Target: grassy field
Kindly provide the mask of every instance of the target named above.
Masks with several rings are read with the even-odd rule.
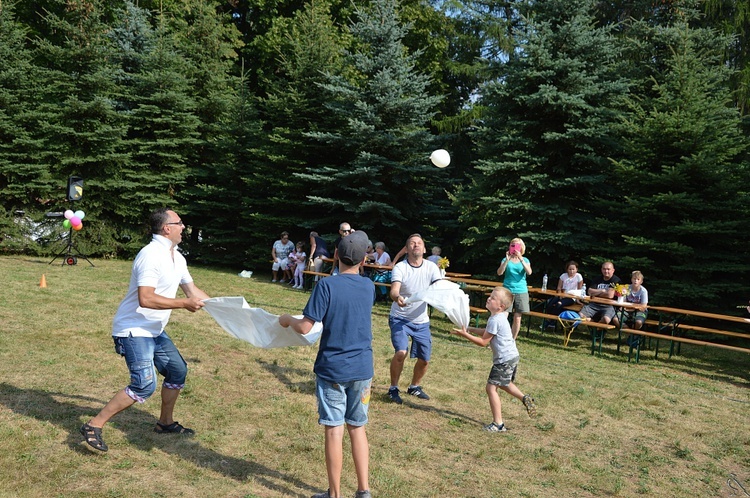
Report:
[[[187,386],[177,405],[175,418],[198,433],[191,439],[152,433],[159,406],[157,396],[116,416],[103,433],[111,451],[96,454],[83,443],[77,430],[129,381],[124,362],[112,351],[111,318],[128,285],[131,262],[100,260],[69,267],[34,258],[0,257],[3,290],[0,309],[0,497],[100,496],[105,497],[306,497],[327,487],[323,454],[323,430],[317,424],[312,368],[317,347],[261,350],[226,335],[206,312],[173,311],[169,332],[190,365]],[[591,356],[589,338],[577,333],[565,349],[559,336],[535,332],[518,340],[521,360],[517,385],[536,399],[540,416],[530,420],[520,403],[501,393],[508,434],[488,434],[480,428],[491,419],[484,388],[492,353],[449,334],[450,324],[438,315],[433,317],[433,360],[423,386],[433,400],[406,399],[401,407],[387,402],[388,366],[392,352],[387,324],[388,308],[379,303],[374,310],[375,379],[368,431],[371,448],[371,488],[376,497],[545,497],[632,496],[691,497],[744,496],[737,481],[750,491],[750,355],[684,345],[680,357],[654,359],[652,351],[643,352],[640,364],[628,363],[626,354],[616,354],[613,336],[606,339],[603,355]],[[301,312],[309,294],[270,283],[270,274],[244,279],[231,272],[193,267],[195,282],[212,296],[243,295],[250,304],[276,314]],[[342,489],[348,497],[357,489],[350,457],[346,454]],[[413,363],[408,361],[401,385],[405,389]],[[46,275],[47,289],[38,288],[42,274]]]

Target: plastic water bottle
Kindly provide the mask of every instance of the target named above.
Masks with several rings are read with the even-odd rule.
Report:
[[[585,282],[582,286],[581,293],[582,291],[582,297],[586,297],[586,285]]]
[[[542,281],[542,288],[541,286],[542,291],[546,291],[547,290],[548,278],[547,274],[544,274]]]

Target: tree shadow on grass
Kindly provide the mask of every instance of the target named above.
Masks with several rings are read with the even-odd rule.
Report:
[[[656,341],[641,347],[640,364],[644,365],[669,367],[677,371],[693,375],[698,375],[714,381],[718,381],[744,388],[750,387],[750,377],[742,362],[738,362],[737,358],[746,358],[745,353],[689,344],[675,345],[675,353],[670,359],[668,341],[662,340],[659,345],[657,358],[655,355]],[[523,339],[541,346],[554,348],[564,354],[586,351],[591,352],[591,338],[585,334],[574,333],[567,347],[562,345],[561,334],[544,333],[532,335]],[[617,332],[610,332],[606,335],[601,355],[596,349],[596,357],[624,363],[628,363],[628,348],[625,337],[621,338],[620,351],[617,351]],[[630,362],[635,365],[635,351],[633,351]]]
[[[285,496],[309,496],[308,492],[304,493],[296,492],[295,488],[314,492],[318,490],[298,479],[258,463],[224,455],[201,446],[199,442],[189,438],[167,438],[151,431],[158,419],[152,415],[134,405],[116,416],[108,426],[115,427],[124,433],[131,445],[139,450],[147,452],[156,447],[165,452],[179,457],[196,465],[225,475],[242,482],[252,477],[258,484]],[[95,450],[89,450],[79,432],[81,421],[91,417],[92,409],[84,404],[91,403],[99,405],[103,400],[85,396],[34,389],[24,389],[5,383],[0,383],[0,404],[18,414],[54,424],[68,433],[65,443],[74,451],[90,454]]]

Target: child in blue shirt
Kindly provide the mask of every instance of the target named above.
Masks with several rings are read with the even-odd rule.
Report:
[[[372,378],[374,374],[372,343],[372,311],[375,290],[373,282],[359,274],[359,267],[364,261],[369,241],[366,232],[356,231],[341,239],[337,248],[339,271],[336,275],[322,279],[317,283],[303,312],[303,318],[296,318],[288,314],[279,316],[279,324],[302,334],[308,333],[316,322],[322,322],[323,326],[319,348],[314,367],[318,403],[319,423],[325,427],[325,450],[329,489],[325,492],[314,494],[314,498],[341,497],[340,484],[343,455],[343,438],[345,425],[350,437],[354,464],[358,481],[357,498],[370,498],[368,477],[369,448],[365,427],[367,422]]]

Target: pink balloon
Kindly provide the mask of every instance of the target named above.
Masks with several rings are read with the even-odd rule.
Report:
[[[71,210],[69,209],[64,212],[64,217],[69,220],[74,217],[74,212]]]
[[[80,225],[82,222],[80,218],[74,216],[69,219],[69,220],[72,226]]]

